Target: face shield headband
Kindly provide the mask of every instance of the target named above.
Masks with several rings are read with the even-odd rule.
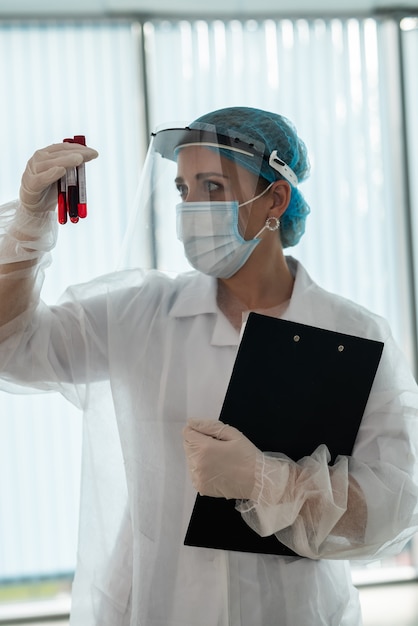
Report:
[[[264,149],[264,144],[243,135],[239,136],[235,133],[228,135],[216,132],[213,127],[203,124],[196,124],[195,126],[178,129],[168,128],[152,134],[154,141],[154,149],[164,158],[174,161],[180,148],[193,145],[212,148],[217,150],[227,158],[231,158],[239,165],[258,176],[263,177],[263,172],[269,170],[266,179],[271,181],[271,169],[278,173],[294,187],[298,186],[298,179],[294,171],[279,157],[277,149],[268,154]]]

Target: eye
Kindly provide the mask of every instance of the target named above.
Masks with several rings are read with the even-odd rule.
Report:
[[[223,185],[217,182],[210,180],[205,180],[204,183],[205,189],[206,191],[209,195],[214,194],[223,190]]]
[[[177,183],[176,186],[176,188],[182,200],[184,200],[186,199],[188,190],[186,185],[184,184]]]

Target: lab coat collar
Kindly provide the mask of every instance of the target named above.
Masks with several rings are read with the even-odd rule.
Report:
[[[198,272],[190,272],[179,277],[180,282],[179,289],[179,295],[174,302],[169,313],[170,317],[190,317],[205,314],[214,314],[214,326],[212,335],[211,344],[219,346],[236,346],[239,342],[239,334],[219,309],[216,302],[217,284],[216,279]],[[290,270],[295,278],[294,286],[289,305],[282,318],[307,324],[314,324],[318,317],[317,305],[318,299],[308,297],[310,293],[318,288],[304,268],[297,260],[290,256],[285,258]]]
[[[329,297],[325,297],[328,293],[314,282],[302,264],[291,256],[286,258],[290,270],[295,278],[294,286],[289,305],[282,317],[284,319],[308,325],[317,326],[320,319],[322,327],[336,332],[337,318]],[[319,293],[323,297],[317,297]]]
[[[239,334],[219,309],[216,302],[217,290],[217,279],[198,272],[191,272],[179,277],[180,285],[179,296],[175,301],[169,313],[170,317],[191,317],[200,315],[213,314],[213,328],[211,340],[211,345],[220,346],[237,346],[239,342]]]
[[[307,324],[311,323],[314,318],[313,309],[313,304],[310,298],[305,297],[312,287],[316,287],[309,275],[301,263],[291,256],[287,256],[286,259],[287,264],[295,280],[289,304],[282,317],[284,319]]]

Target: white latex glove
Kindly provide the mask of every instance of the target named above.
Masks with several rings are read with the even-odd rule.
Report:
[[[29,211],[39,212],[54,211],[57,204],[57,189],[55,184],[65,173],[67,168],[78,166],[97,157],[97,151],[81,144],[71,143],[64,143],[52,145],[36,151],[28,163],[22,177],[20,192],[20,200],[23,207]]]
[[[257,454],[263,455],[252,443],[248,438],[235,428],[218,421],[208,420],[190,420],[183,431],[186,456],[194,487],[202,495],[232,499],[248,499],[252,497],[255,484],[255,474]]]

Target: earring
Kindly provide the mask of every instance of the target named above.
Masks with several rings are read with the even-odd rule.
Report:
[[[280,222],[279,218],[275,217],[268,217],[265,223],[265,227],[270,231],[274,231],[278,230],[280,226]]]

